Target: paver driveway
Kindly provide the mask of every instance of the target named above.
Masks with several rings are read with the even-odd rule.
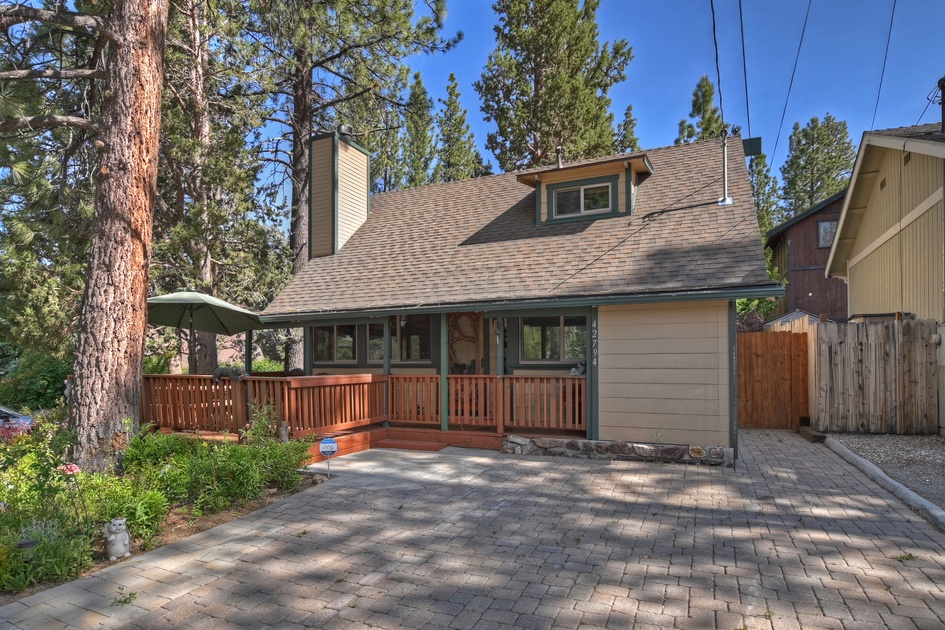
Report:
[[[789,432],[743,431],[738,469],[623,462],[519,458],[454,450],[434,454],[374,450],[334,461],[333,470],[339,477],[224,526],[121,563],[83,579],[0,608],[0,629],[71,627],[160,628],[164,627],[477,628],[913,628],[945,627],[945,536],[823,446],[809,444]],[[114,601],[136,591],[132,602],[116,606]]]

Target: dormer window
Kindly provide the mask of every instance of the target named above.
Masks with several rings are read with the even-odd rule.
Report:
[[[616,213],[618,209],[618,199],[617,188],[619,181],[619,175],[613,175],[576,181],[567,181],[547,185],[548,199],[548,214],[551,219],[562,219],[579,218],[583,216]]]
[[[609,182],[605,184],[559,189],[554,192],[555,198],[554,205],[555,217],[573,216],[598,212],[608,212],[611,208],[611,188]]]

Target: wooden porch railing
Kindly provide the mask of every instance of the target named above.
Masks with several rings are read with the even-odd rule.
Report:
[[[144,375],[142,398],[142,421],[179,431],[193,430],[238,433],[249,421],[254,409],[269,406],[274,412],[276,422],[285,422],[290,437],[298,438],[314,433],[325,433],[386,420],[386,376],[370,375],[300,377],[245,377],[240,382],[222,378],[217,384],[208,375]]]
[[[524,376],[450,375],[448,379],[450,424],[473,426],[495,426],[501,434],[505,429],[586,431],[586,379],[582,377],[562,376],[544,377]],[[390,387],[390,421],[440,425],[439,376],[391,375],[389,379]]]
[[[327,433],[385,421],[440,427],[440,381],[437,375],[363,375],[296,377],[246,377],[240,381],[224,379],[215,384],[208,375],[146,375],[143,380],[142,403],[142,421],[179,431],[202,431],[238,433],[249,421],[254,408],[271,407],[278,423],[285,422],[289,437],[298,438],[315,433]],[[448,379],[449,423],[456,426],[495,427],[499,435],[508,430],[586,431],[586,381],[584,377],[556,376],[550,377],[516,376],[450,375]]]

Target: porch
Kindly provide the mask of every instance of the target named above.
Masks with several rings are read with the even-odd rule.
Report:
[[[587,411],[586,379],[582,376],[531,376],[449,375],[443,384],[439,375],[355,375],[281,377],[247,376],[238,381],[224,378],[215,383],[210,375],[146,375],[143,380],[141,421],[167,431],[238,435],[256,410],[268,406],[278,427],[288,439],[330,435],[339,441],[340,455],[379,446],[403,446],[414,443],[500,449],[505,433],[528,436],[586,437]]]

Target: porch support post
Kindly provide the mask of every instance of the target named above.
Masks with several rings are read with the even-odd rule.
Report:
[[[738,460],[738,387],[737,332],[737,310],[735,301],[730,299],[728,313],[729,355],[729,405],[730,427],[730,445],[734,450],[734,459]]]
[[[445,312],[440,314],[440,403],[441,431],[449,431],[449,402],[448,375],[449,368],[448,361],[449,338],[448,317]]]
[[[385,411],[385,418],[384,427],[389,426],[391,401],[392,391],[390,379],[392,355],[390,317],[386,316],[383,320],[384,363],[383,368],[384,374],[389,378],[386,382]]]
[[[587,335],[586,383],[587,399],[586,403],[587,423],[587,439],[594,440],[600,439],[599,432],[599,381],[598,377],[600,364],[599,357],[599,340],[598,307],[591,307],[588,316],[588,329],[590,334]]]
[[[505,358],[505,318],[503,317],[495,318],[498,331],[497,352],[497,358],[496,375],[500,377],[504,376]]]
[[[253,346],[252,348],[253,340],[253,331],[248,329],[245,333],[244,364],[244,371],[246,375],[252,375]]]
[[[307,325],[303,327],[303,370],[305,374],[310,376],[313,372],[314,355],[314,328]]]

